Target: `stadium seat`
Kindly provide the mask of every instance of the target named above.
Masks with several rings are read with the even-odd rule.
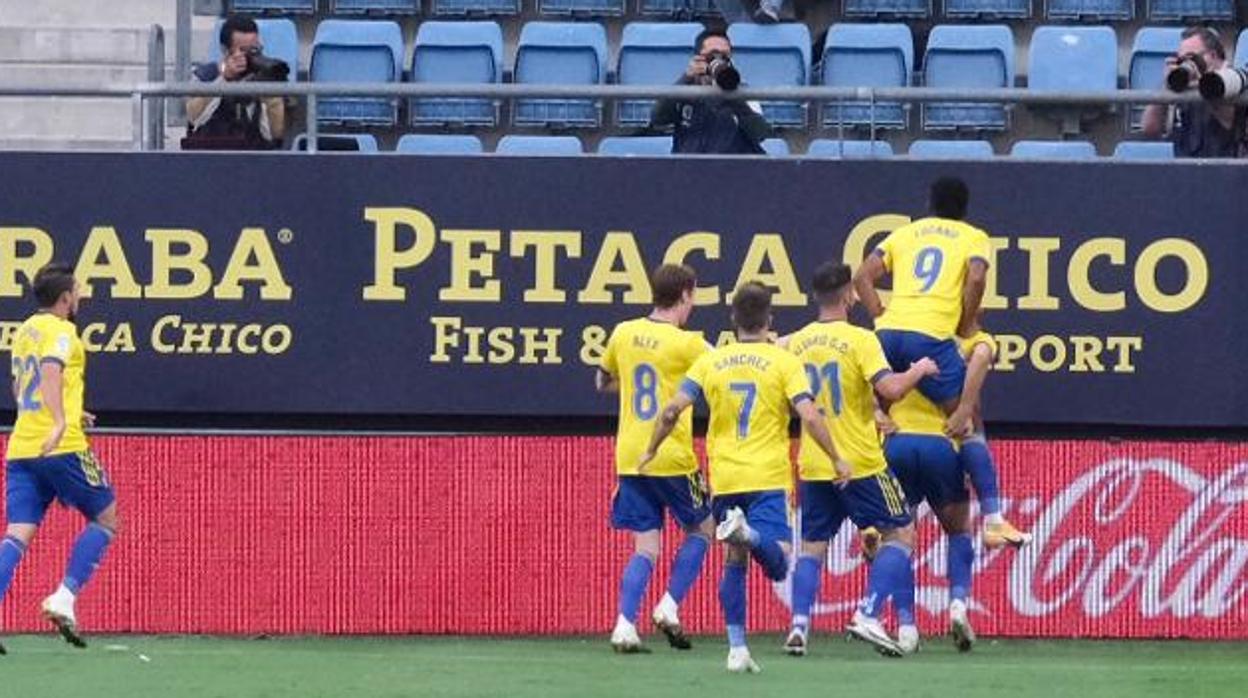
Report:
[[[1060,20],[1094,19],[1099,20],[1128,21],[1134,18],[1135,12],[1135,0],[1045,0],[1046,10],[1046,18]]]
[[[399,140],[396,147],[396,152],[411,154],[451,154],[462,155],[479,154],[483,152],[483,147],[479,138],[472,135],[421,134],[405,134]]]
[[[412,83],[500,83],[503,77],[503,37],[500,24],[490,21],[473,22],[427,21],[420,25],[414,44],[410,76]],[[410,100],[409,107],[411,125],[433,125],[437,124],[495,126],[498,120],[499,102],[484,98],[422,98]]]
[[[536,0],[539,14],[551,16],[616,17],[624,15],[626,7],[626,0]]]
[[[1206,20],[1211,21],[1230,21],[1235,19],[1235,0],[1149,0],[1148,19],[1155,21]]]
[[[317,140],[317,151],[322,152],[344,152],[342,151],[373,153],[379,152],[378,142],[374,136],[369,134],[319,134]],[[299,134],[292,143],[291,150],[296,151],[306,151],[308,144],[307,134]]]
[[[714,0],[638,0],[638,11],[640,15],[678,19],[720,17],[721,13],[715,4]]]
[[[806,155],[812,157],[835,159],[858,159],[887,158],[892,157],[894,153],[890,144],[882,141],[845,140],[829,139],[814,139],[809,144]]]
[[[946,140],[924,140],[920,139],[911,143],[908,154],[913,157],[941,159],[980,159],[993,157],[994,153],[991,143],[983,140],[958,141]]]
[[[830,27],[826,36],[820,76],[824,85],[840,87],[909,87],[914,58],[914,43],[911,31],[906,24],[852,24],[838,23]],[[877,127],[904,128],[908,125],[908,113],[905,105],[895,102],[876,102],[873,116],[871,103],[864,101],[847,101],[842,103],[826,103],[823,108],[823,127],[834,127],[842,123],[849,126],[864,126],[874,122]]]
[[[672,148],[672,136],[641,136],[639,137],[607,137],[600,141],[597,152],[602,155],[625,156],[655,156],[670,155]]]
[[[1162,141],[1124,141],[1117,144],[1113,154],[1113,159],[1140,160],[1168,160],[1176,158],[1173,143]]]
[[[1137,90],[1159,90],[1164,88],[1165,59],[1176,52],[1181,39],[1182,29],[1177,27],[1143,27],[1135,34],[1127,72],[1127,88]],[[1128,112],[1128,132],[1140,131],[1144,106],[1132,105]]]
[[[791,152],[788,142],[782,138],[770,138],[764,140],[761,145],[766,153],[771,156],[789,156]]]
[[[1240,32],[1232,59],[1235,66],[1240,67],[1248,66],[1248,27]]]
[[[299,67],[299,41],[296,25],[292,20],[284,18],[263,18],[254,20],[258,27],[261,42],[265,55],[283,60],[290,66],[288,81],[296,81]],[[221,57],[221,47],[218,40],[223,20],[218,20],[214,26],[208,58],[214,62],[219,62]]]
[[[574,136],[540,136],[508,135],[501,138],[497,145],[495,152],[499,154],[518,155],[579,155],[583,153],[583,147],[580,139]]]
[[[696,37],[704,28],[700,23],[660,23],[635,22],[625,25],[620,43],[617,82],[626,85],[671,85],[682,75],[692,54]],[[653,102],[649,100],[619,100],[616,109],[616,122],[623,126],[644,125],[648,123]]]
[[[330,5],[331,12],[338,14],[366,14],[373,13],[390,15],[417,14],[421,11],[420,0],[331,0]]]
[[[313,14],[317,11],[316,0],[230,0],[229,5],[232,12],[241,13],[272,13],[295,14]]]
[[[844,17],[851,18],[901,17],[914,18],[926,18],[932,15],[931,0],[844,0]]]
[[[1015,45],[1012,31],[1006,25],[937,25],[930,33],[924,61],[926,86],[937,88],[1005,88],[1014,86],[1014,57]],[[936,103],[923,106],[923,127],[928,130],[963,128],[1003,130],[1008,126],[1006,105],[977,103]]]
[[[1018,158],[1028,158],[1070,160],[1095,159],[1097,155],[1092,143],[1084,141],[1046,141],[1022,140],[1015,143],[1011,149],[1010,156]]]
[[[401,63],[404,51],[401,29],[397,23],[389,21],[347,20],[323,20],[318,26],[313,44],[310,79],[315,82],[375,83],[397,82],[402,74]],[[397,123],[397,101],[386,98],[364,98],[326,97],[318,101],[318,120],[331,123],[390,125]]]
[[[432,16],[447,17],[511,16],[521,14],[521,0],[432,0],[431,11]]]
[[[590,85],[604,83],[607,69],[607,41],[605,27],[595,23],[530,22],[523,27],[519,40],[514,74],[516,83],[539,84]],[[585,99],[541,99],[528,98],[516,100],[513,112],[513,124],[525,126],[549,125],[594,128],[601,123],[602,102]]]
[[[1033,90],[1052,91],[1113,91],[1117,89],[1117,43],[1114,30],[1106,26],[1041,26],[1034,31],[1029,50],[1029,66],[1028,87]]]
[[[804,86],[810,83],[811,37],[807,25],[800,23],[765,25],[737,23],[729,27],[728,34],[733,46],[733,61],[741,73],[743,82],[754,87],[773,86]],[[762,103],[764,115],[773,127],[804,127],[806,123],[806,104],[799,102],[773,101]]]
[[[1017,19],[1031,18],[1032,13],[1031,0],[944,0],[944,17],[951,19],[976,18]]]

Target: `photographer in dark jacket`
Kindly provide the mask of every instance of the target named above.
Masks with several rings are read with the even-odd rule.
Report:
[[[282,97],[259,98],[210,96],[190,98],[187,103],[188,133],[182,148],[229,149],[270,149],[280,147],[285,131],[285,103]],[[219,64],[203,64],[196,66],[192,77],[199,82],[284,81],[290,69],[286,63],[264,56],[256,23],[249,18],[231,16],[222,25],[219,37],[223,58]]]
[[[764,154],[761,141],[771,135],[772,129],[763,116],[757,104],[731,99],[706,99],[691,101],[665,99],[657,101],[651,114],[651,127],[674,126],[673,153],[750,154]],[[721,30],[710,29],[700,33],[696,42],[697,52],[691,59],[686,71],[677,84],[692,85],[718,85],[723,91],[735,90],[740,79],[730,61],[732,48],[726,33]]]
[[[1203,101],[1179,105],[1173,108],[1156,104],[1147,106],[1142,117],[1142,130],[1146,138],[1159,139],[1168,134],[1168,139],[1173,142],[1177,157],[1206,158],[1234,158],[1248,156],[1248,109],[1228,101]],[[1193,26],[1182,31],[1180,47],[1175,55],[1166,60],[1164,84],[1172,91],[1180,92],[1195,89],[1204,75],[1219,71],[1227,66],[1226,51],[1217,32],[1206,26]]]

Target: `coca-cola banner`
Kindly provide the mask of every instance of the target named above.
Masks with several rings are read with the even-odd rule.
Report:
[[[607,508],[613,485],[609,438],[463,437],[222,437],[112,436],[96,442],[119,492],[123,531],[79,603],[79,621],[87,632],[124,631],[184,633],[606,633],[614,620],[618,574],[630,551],[629,537],[607,528]],[[981,634],[1015,636],[1248,638],[1248,445],[1212,443],[1000,441],[994,444],[1011,519],[1037,537],[1021,551],[978,551],[971,618]],[[6,633],[39,629],[38,600],[58,583],[79,517],[58,509],[28,554],[0,614]],[[864,585],[864,569],[848,529],[834,541],[816,617],[816,630],[833,631],[842,626]],[[943,540],[930,515],[924,515],[917,557],[921,629],[941,633],[947,600]],[[684,621],[698,633],[723,630],[715,592],[721,555],[716,549],[683,609]],[[787,624],[787,587],[768,583],[757,570],[751,572],[750,627],[777,631]],[[647,603],[661,595],[677,531],[670,528]]]
[[[776,327],[786,333],[811,320],[809,277],[823,260],[859,262],[885,234],[925,212],[928,185],[937,177],[956,171],[972,190],[970,220],[990,233],[994,252],[984,306],[1001,348],[987,391],[992,419],[1017,423],[1248,427],[1248,364],[1240,356],[1248,320],[1241,306],[1247,295],[1248,168],[1211,164],[978,162],[838,161],[777,158],[493,158],[264,154],[0,153],[0,191],[0,351],[5,350],[34,303],[24,285],[41,264],[56,258],[71,262],[90,293],[79,322],[91,358],[92,405],[106,411],[268,415],[401,415],[606,416],[614,406],[587,389],[612,325],[649,309],[647,270],[663,262],[688,262],[700,275],[692,326],[716,343],[728,341],[728,302],[739,283],[757,279],[775,288]]]

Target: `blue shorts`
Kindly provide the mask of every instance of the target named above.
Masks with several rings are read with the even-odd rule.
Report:
[[[701,472],[695,472],[688,475],[659,476],[628,475],[619,477],[612,505],[611,522],[614,528],[639,532],[662,529],[665,523],[664,512],[669,509],[672,516],[686,529],[695,528],[710,516],[704,479]]]
[[[716,522],[723,522],[729,509],[740,507],[744,513],[749,526],[759,533],[762,538],[785,542],[790,541],[792,537],[788,499],[787,493],[781,489],[764,491],[732,494],[715,496],[711,504]]]
[[[80,512],[89,520],[93,520],[115,501],[115,494],[102,467],[91,451],[70,453],[41,458],[9,460],[6,469],[6,516],[9,524],[40,524],[50,504],[56,499]]]
[[[848,515],[847,507],[840,487],[830,481],[800,481],[799,487],[801,514],[801,539],[810,542],[828,542],[837,534]]]
[[[874,527],[882,531],[902,528],[910,524],[912,520],[907,506],[906,497],[901,485],[891,472],[885,470],[877,474],[852,480],[844,487],[843,494],[850,519],[859,529]]]
[[[877,334],[892,369],[899,373],[909,370],[911,364],[925,357],[930,357],[938,366],[940,375],[923,377],[917,389],[927,398],[938,405],[957,399],[961,394],[966,375],[966,363],[959,350],[956,339],[937,340],[923,333],[898,330],[878,330]]]
[[[957,452],[949,440],[941,436],[897,433],[889,436],[885,442],[885,454],[890,467],[901,482],[911,505],[915,506],[925,499],[933,509],[939,509],[946,505],[968,501],[969,493],[966,484],[966,477]]]

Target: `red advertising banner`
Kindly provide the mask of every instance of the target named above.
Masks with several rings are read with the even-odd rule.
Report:
[[[629,537],[609,530],[606,515],[613,484],[609,437],[250,437],[109,436],[95,442],[119,493],[123,531],[79,603],[79,622],[87,632],[219,633],[434,633],[523,634],[606,633],[614,620],[618,574],[630,551]],[[1020,551],[978,550],[972,619],[982,635],[1027,636],[1248,638],[1248,444],[1000,441],[994,445],[1011,519],[1037,534],[1032,545]],[[25,559],[0,614],[5,633],[41,629],[37,602],[57,584],[80,520],[57,507]],[[862,590],[865,569],[854,553],[853,532],[846,528],[834,544],[815,620],[816,630],[839,630]],[[922,630],[941,632],[946,601],[944,541],[930,512],[919,521],[923,533],[917,559]],[[687,626],[700,633],[722,630],[715,591],[721,557],[715,552],[681,613]],[[752,571],[750,628],[777,631],[787,625],[786,587],[767,583]],[[680,534],[669,528],[667,554],[652,582],[647,604],[662,594],[667,562]]]

